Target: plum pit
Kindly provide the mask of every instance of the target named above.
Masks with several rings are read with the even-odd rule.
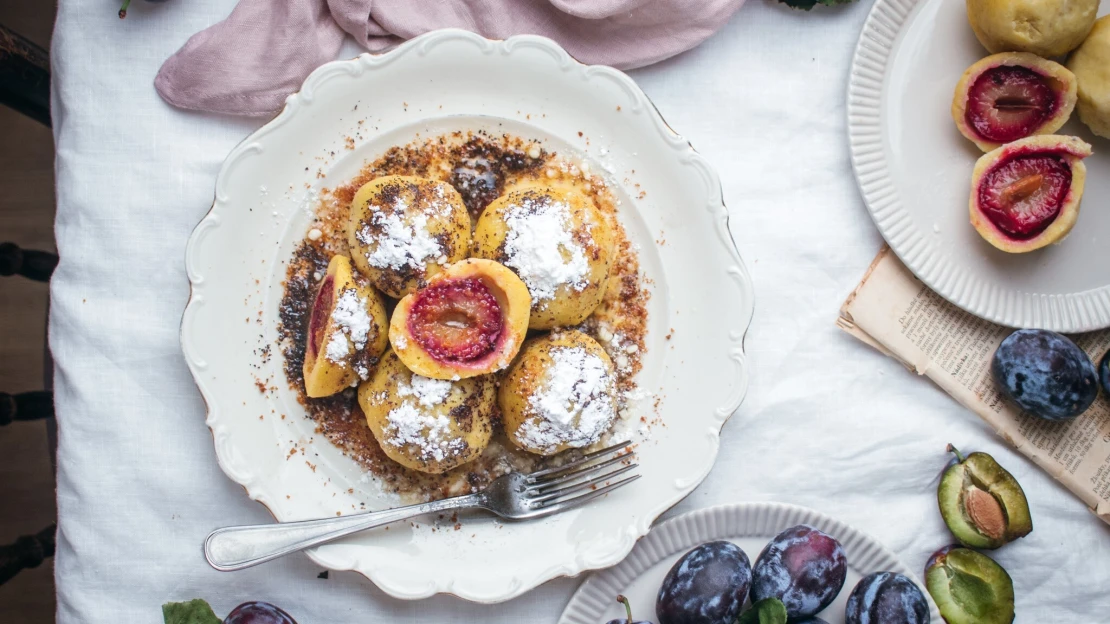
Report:
[[[1059,215],[1072,181],[1071,167],[1061,156],[1054,154],[1035,154],[1016,157],[998,164],[983,177],[979,191],[980,206],[984,214],[997,228],[1011,237],[1021,240],[1031,239],[1045,231]]]
[[[976,79],[969,91],[966,113],[966,121],[982,138],[999,143],[1007,143],[1027,136],[1038,130],[1055,111],[1058,99],[1046,76],[1025,67],[1004,65],[987,70]]]
[[[409,314],[408,328],[411,335],[431,357],[439,361],[456,363],[473,361],[487,355],[495,349],[502,332],[503,322],[501,305],[485,283],[476,277],[450,280],[442,280],[418,292]]]
[[[326,326],[331,314],[335,299],[334,286],[334,279],[333,275],[328,275],[322,282],[313,303],[310,318],[308,336],[308,357],[316,358],[320,350],[320,346],[323,342]]]

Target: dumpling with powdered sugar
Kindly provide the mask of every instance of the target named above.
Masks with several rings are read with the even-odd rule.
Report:
[[[308,397],[319,398],[336,394],[369,377],[370,372],[388,345],[386,312],[383,301],[367,280],[352,271],[350,260],[346,256],[336,255],[331,259],[315,295],[310,315],[302,368],[305,392]]]
[[[455,189],[446,183],[419,177],[392,175],[375,179],[360,188],[352,201],[347,233],[352,259],[359,271],[384,293],[395,298],[399,298],[423,286],[429,278],[447,265],[466,258],[469,254],[471,225],[468,213],[461,197]]]
[[[532,299],[529,329],[542,329],[578,325],[599,306],[605,292],[613,259],[615,239],[610,225],[591,199],[570,185],[556,184],[528,185],[515,188],[490,204],[478,220],[474,234],[474,253],[478,257],[497,261],[513,270],[527,286]]]
[[[616,394],[617,377],[610,359],[601,346],[585,333],[571,330],[555,332],[527,341],[498,390],[498,402],[507,436],[516,445],[524,450],[541,455],[550,455],[572,448],[584,448],[599,442],[612,425],[617,413]]]
[[[369,427],[385,454],[404,467],[427,473],[438,474],[467,463],[479,457],[487,446],[492,435],[496,396],[494,380],[489,375],[459,380],[440,380],[428,378],[412,373],[392,351],[388,351],[374,370],[369,380],[359,386],[358,400]]]

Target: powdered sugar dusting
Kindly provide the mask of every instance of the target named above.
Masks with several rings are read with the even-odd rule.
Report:
[[[365,347],[373,323],[367,311],[367,302],[365,298],[359,296],[355,289],[350,288],[343,291],[337,301],[331,317],[338,328],[348,334],[356,349],[360,350]]]
[[[325,355],[328,360],[341,366],[346,366],[346,361],[350,353],[350,341],[345,333],[337,331],[332,334],[326,348]]]
[[[446,400],[453,386],[450,381],[430,379],[414,374],[409,384],[399,383],[397,394],[404,400],[387,415],[388,424],[384,430],[389,443],[399,447],[410,445],[417,449],[417,453],[422,459],[440,461],[466,450],[465,440],[452,436],[449,416],[434,413],[429,409],[441,404]]]
[[[393,211],[387,211],[378,206],[372,206],[371,222],[381,232],[377,236],[366,225],[355,234],[359,240],[373,249],[366,254],[368,265],[378,268],[405,269],[422,269],[428,261],[444,255],[443,247],[431,234],[428,229],[428,214],[420,213],[404,218],[405,205],[400,201]]]
[[[526,420],[516,432],[517,439],[525,446],[552,453],[563,444],[578,449],[595,443],[609,427],[615,416],[614,400],[616,388],[614,379],[602,358],[581,347],[559,347],[551,350],[552,364],[539,390],[528,399],[534,416]]]
[[[329,361],[345,367],[351,356],[365,348],[374,323],[367,311],[367,300],[359,296],[356,289],[348,288],[343,291],[337,300],[331,316],[335,329],[326,347],[325,356]],[[356,371],[361,379],[367,379],[370,371],[364,366],[357,366]]]
[[[579,292],[588,286],[589,265],[584,249],[571,235],[572,224],[570,216],[570,206],[565,202],[554,200],[548,197],[539,200],[526,195],[520,202],[509,207],[505,219],[508,229],[505,241],[506,265],[512,268],[526,284],[534,301],[552,300],[559,285],[568,285]]]
[[[398,395],[402,397],[412,396],[421,406],[431,407],[439,404],[446,400],[452,388],[451,381],[427,378],[419,375],[413,374],[410,385],[400,384],[398,388]]]

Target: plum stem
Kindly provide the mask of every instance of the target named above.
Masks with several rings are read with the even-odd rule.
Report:
[[[630,604],[627,598],[623,595],[618,595],[616,598],[617,602],[623,605],[626,611],[628,624],[633,624],[632,612]]]
[[[119,18],[122,19],[126,18],[128,8],[130,4],[131,0],[124,0],[122,5],[118,13]]]
[[[961,463],[965,461],[964,457],[956,447],[949,443],[946,450],[950,453],[954,453],[956,456],[958,461]]]

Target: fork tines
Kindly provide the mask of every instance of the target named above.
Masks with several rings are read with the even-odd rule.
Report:
[[[638,479],[640,474],[628,475],[614,482],[614,479],[638,468],[633,451],[627,449],[632,441],[626,441],[584,455],[579,459],[564,465],[534,472],[527,475],[525,496],[533,510],[556,511],[578,505],[603,495]],[[610,469],[616,463],[617,467]]]

